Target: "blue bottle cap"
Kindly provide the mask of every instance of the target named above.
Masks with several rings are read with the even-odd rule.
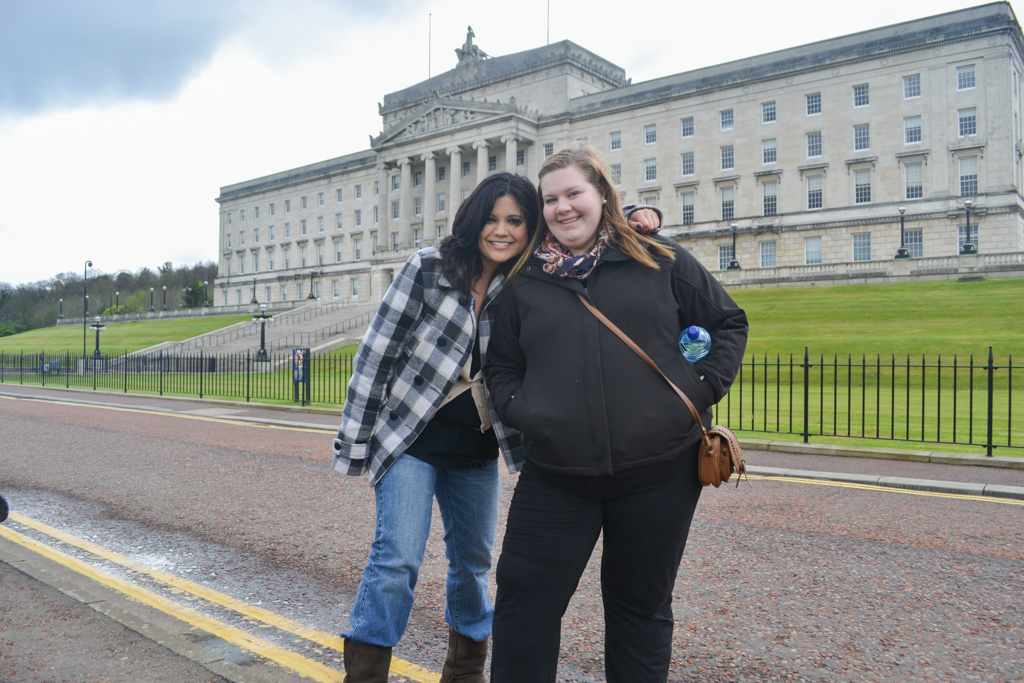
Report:
[[[692,341],[696,341],[700,336],[700,328],[696,326],[690,326],[686,331],[686,336],[688,340]]]

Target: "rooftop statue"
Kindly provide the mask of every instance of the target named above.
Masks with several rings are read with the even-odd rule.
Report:
[[[482,50],[476,45],[473,42],[475,35],[471,26],[467,26],[467,38],[462,48],[456,48],[455,51],[458,57],[460,63],[469,60],[487,58],[489,55]]]

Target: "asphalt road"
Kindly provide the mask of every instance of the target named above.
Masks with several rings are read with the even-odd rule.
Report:
[[[749,486],[704,491],[675,589],[675,655],[670,681],[1017,681],[1024,676],[1024,505],[759,479]],[[21,514],[118,553],[332,634],[344,628],[373,534],[373,495],[365,479],[344,477],[329,470],[330,435],[319,431],[265,427],[212,417],[219,409],[208,404],[139,399],[135,402],[191,415],[0,398],[0,490]],[[443,660],[446,629],[443,619],[445,559],[439,519],[436,515],[409,629],[395,655],[437,673]],[[603,633],[597,552],[564,619],[560,681],[603,681]],[[969,476],[971,469],[880,461],[852,461],[847,470],[939,479]],[[340,654],[280,636],[282,647],[294,642],[309,658],[340,670]],[[750,463],[815,469],[806,455],[786,464],[765,454],[747,454]],[[283,416],[288,420],[334,425],[335,416]],[[20,627],[0,612],[0,642]],[[516,479],[502,476],[502,509],[506,510]],[[208,611],[245,629],[248,621],[211,606]],[[62,394],[66,398],[130,403],[126,398]],[[1015,472],[997,482],[1019,485]],[[1000,478],[999,470],[977,475]]]

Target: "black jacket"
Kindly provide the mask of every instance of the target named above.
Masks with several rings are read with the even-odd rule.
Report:
[[[686,406],[662,378],[584,307],[576,295],[582,293],[652,358],[669,378],[687,394],[709,427],[712,406],[728,392],[742,361],[748,328],[745,314],[711,275],[690,253],[672,242],[662,240],[676,252],[675,261],[659,256],[660,270],[653,270],[609,246],[584,284],[574,279],[556,279],[544,273],[536,256],[507,284],[500,300],[484,371],[495,408],[503,423],[523,432],[527,457],[538,467],[563,474],[597,476],[669,460],[695,446],[701,434]],[[690,324],[706,328],[713,340],[709,354],[693,367],[684,359],[678,345],[678,337]]]

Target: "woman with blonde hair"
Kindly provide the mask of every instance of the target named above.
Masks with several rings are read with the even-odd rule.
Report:
[[[585,307],[581,297],[597,308],[644,350],[710,421],[710,408],[726,394],[741,364],[747,336],[747,319],[721,286],[693,256],[673,242],[656,235],[637,234],[621,217],[620,199],[607,167],[591,147],[578,145],[550,155],[539,172],[541,223],[510,274],[495,319],[485,372],[495,410],[503,423],[522,432],[526,458],[510,507],[503,545],[496,573],[497,591],[493,629],[492,682],[555,682],[560,640],[561,619],[602,532],[601,584],[605,611],[605,664],[608,683],[665,682],[671,658],[673,586],[700,491],[697,470],[700,427],[668,384]],[[712,339],[710,353],[691,367],[677,346],[680,334],[691,324],[706,328]]]

